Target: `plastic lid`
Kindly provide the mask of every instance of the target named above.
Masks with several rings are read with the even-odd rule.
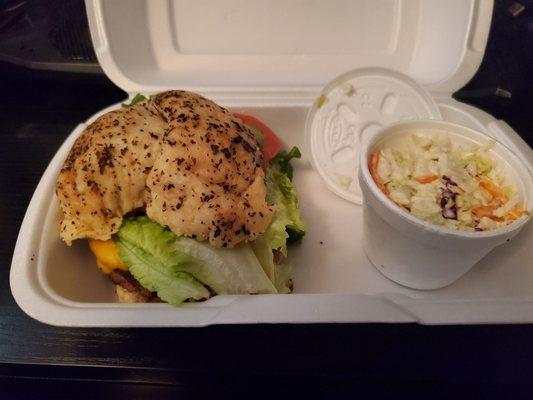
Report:
[[[370,68],[351,71],[340,76],[326,86],[310,110],[306,122],[306,141],[312,165],[333,192],[347,200],[358,204],[362,204],[362,197],[357,176],[361,143],[367,140],[383,126],[402,120],[423,119],[442,119],[437,104],[424,89],[410,78],[397,72],[379,68]]]

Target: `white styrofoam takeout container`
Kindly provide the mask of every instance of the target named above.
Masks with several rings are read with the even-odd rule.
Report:
[[[345,71],[368,66],[388,67],[407,74],[432,93],[444,119],[480,130],[510,147],[525,163],[532,163],[532,151],[508,125],[475,108],[454,101],[450,96],[474,75],[483,57],[491,18],[492,0],[332,1],[296,1],[244,2],[237,0],[202,1],[184,0],[88,0],[86,4],[95,51],[105,73],[131,96],[137,92],[152,93],[171,88],[193,89],[232,109],[252,114],[271,126],[286,146],[298,145],[303,150],[305,114],[324,84]],[[294,264],[294,295],[217,296],[205,302],[175,308],[165,304],[117,304],[110,280],[98,271],[85,242],[79,240],[70,248],[61,243],[58,232],[59,209],[54,190],[56,177],[72,143],[89,123],[106,111],[120,106],[116,103],[75,128],[50,163],[36,189],[23,221],[12,261],[10,283],[15,300],[27,314],[45,323],[66,326],[200,326],[222,323],[397,322],[419,322],[424,324],[533,322],[533,270],[529,262],[533,257],[533,239],[531,223],[510,243],[500,246],[457,282],[445,288],[429,292],[406,289],[383,277],[371,264],[362,251],[362,208],[333,195],[312,168],[305,153],[301,162],[295,162],[295,183],[299,191],[301,210],[310,227],[302,245],[289,251]]]
[[[437,289],[453,283],[495,247],[507,242],[517,235],[529,220],[531,216],[523,216],[516,221],[502,228],[484,232],[455,231],[420,220],[395,204],[378,188],[371,175],[368,166],[369,155],[396,138],[414,133],[425,134],[445,134],[450,136],[454,145],[487,145],[492,139],[486,135],[475,130],[445,121],[424,120],[394,123],[384,128],[362,145],[359,173],[359,182],[364,196],[363,213],[363,248],[367,256],[378,270],[397,283],[416,289]],[[506,175],[511,185],[516,188],[526,210],[531,210],[533,202],[533,175],[513,153],[497,141],[488,152]],[[382,243],[389,243],[385,248]]]

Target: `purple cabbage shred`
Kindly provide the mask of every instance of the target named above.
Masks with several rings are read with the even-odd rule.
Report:
[[[457,183],[450,178],[446,176],[443,176],[442,179],[446,181],[446,185],[458,186]]]
[[[450,219],[457,220],[457,210],[455,205],[452,206],[448,208],[447,207],[443,208],[442,213],[443,217],[447,219]]]
[[[442,193],[442,197],[440,201],[440,206],[442,210],[442,216],[447,219],[457,220],[457,208],[455,204],[456,194],[453,190],[451,190],[450,186],[458,186],[455,182],[449,178],[443,175],[443,179],[445,182],[446,187]]]

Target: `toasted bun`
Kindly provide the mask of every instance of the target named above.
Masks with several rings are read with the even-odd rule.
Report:
[[[182,91],[168,91],[132,106],[107,113],[88,126],[74,144],[59,175],[56,190],[62,211],[61,236],[67,244],[78,238],[108,239],[119,230],[124,214],[143,207],[151,219],[171,229],[174,233],[208,241],[216,247],[232,247],[241,242],[251,241],[266,230],[271,220],[273,211],[266,202],[266,190],[262,160],[262,149],[252,131],[239,119],[213,102],[193,93]]]

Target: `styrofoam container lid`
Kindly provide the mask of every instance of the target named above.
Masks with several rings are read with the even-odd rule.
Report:
[[[372,137],[380,128],[394,122],[417,119],[442,119],[437,104],[428,92],[409,77],[397,72],[380,68],[365,68],[351,71],[340,76],[328,84],[314,103],[309,112],[306,123],[306,141],[312,165],[333,192],[347,200],[358,204],[362,204],[362,196],[357,177],[361,144]]]
[[[225,105],[243,102],[270,106],[289,105],[308,105],[326,82],[345,71],[372,66],[392,69],[408,75],[433,93],[452,93],[465,85],[475,74],[482,60],[489,31],[494,0],[415,0],[409,1],[391,0],[267,1],[218,0],[214,1],[175,0],[171,1],[130,0],[85,0],[91,35],[99,62],[107,76],[118,86],[130,94],[138,92],[151,93],[177,88],[195,91]]]

